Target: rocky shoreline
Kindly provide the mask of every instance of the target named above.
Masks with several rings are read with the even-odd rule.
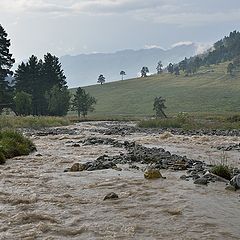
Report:
[[[86,139],[83,141],[79,141],[84,145],[108,144],[115,147],[124,148],[128,152],[113,156],[105,155],[99,156],[96,160],[83,163],[74,163],[70,168],[63,170],[66,172],[89,171],[93,171],[107,169],[114,169],[119,171],[123,170],[117,165],[128,164],[130,168],[141,170],[150,171],[148,169],[160,171],[162,169],[168,169],[174,171],[186,171],[186,173],[179,178],[187,181],[193,180],[195,184],[207,185],[208,183],[218,181],[224,182],[229,185],[227,189],[234,190],[240,189],[240,169],[235,168],[231,170],[231,181],[211,173],[212,165],[209,165],[202,161],[187,158],[186,156],[181,156],[176,154],[172,154],[168,151],[162,148],[149,148],[133,142],[123,141],[125,142],[118,142],[117,140],[109,138],[99,138],[95,137]],[[72,146],[75,146],[75,142]]]
[[[110,137],[98,137],[94,136],[83,140],[66,142],[67,147],[78,147],[92,145],[110,145],[113,147],[126,149],[126,153],[120,153],[117,155],[110,156],[106,154],[99,156],[96,160],[83,163],[75,163],[70,167],[64,170],[65,172],[86,171],[91,171],[107,169],[113,169],[121,171],[121,168],[116,165],[128,164],[129,168],[133,168],[138,170],[155,169],[159,171],[162,169],[168,169],[174,171],[187,171],[180,178],[186,181],[193,180],[195,184],[199,184],[206,185],[210,182],[220,181],[228,183],[234,186],[234,190],[240,188],[240,184],[238,179],[240,179],[240,169],[234,168],[231,171],[231,181],[229,181],[216,175],[211,172],[212,165],[208,165],[203,161],[189,159],[185,156],[176,155],[169,152],[162,148],[148,148],[142,145],[127,141],[119,141]],[[101,135],[108,136],[114,135],[117,136],[124,136],[136,133],[143,133],[147,135],[156,134],[161,134],[167,131],[171,134],[175,135],[192,136],[198,135],[199,136],[240,136],[240,130],[208,130],[204,129],[198,130],[168,129],[146,129],[120,123],[110,122],[89,123],[89,125],[95,126],[87,131],[100,133]],[[79,134],[86,129],[72,128],[64,128],[49,128],[31,131],[27,131],[26,134],[38,136],[42,136],[66,134],[71,136]],[[240,143],[227,146],[218,146],[217,149],[225,151],[240,150]]]
[[[194,135],[203,136],[233,136],[240,137],[240,130],[236,129],[227,130],[213,129],[186,130],[179,128],[140,128],[134,125],[136,124],[132,122],[131,126],[122,123],[110,122],[96,122],[95,125],[97,125],[99,128],[88,129],[88,131],[97,132],[103,135],[119,135],[121,136],[130,135],[134,133],[157,134],[161,134],[165,132],[168,132],[172,134],[177,135],[196,136]],[[77,128],[71,129],[62,127],[56,128],[43,128],[39,130],[33,129],[22,129],[25,133],[30,135],[34,134],[38,136],[57,135],[61,134],[65,134],[74,135],[79,134],[80,131],[84,131],[85,129],[80,130]],[[93,124],[91,121],[89,125]]]

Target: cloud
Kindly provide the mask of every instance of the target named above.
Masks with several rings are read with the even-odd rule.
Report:
[[[196,53],[197,54],[201,54],[205,52],[212,47],[213,47],[213,43],[195,43],[196,48],[197,46]]]
[[[144,48],[147,49],[154,49],[155,48],[164,49],[164,48],[158,45],[145,45]]]
[[[212,12],[204,13],[194,12],[183,12],[167,13],[160,15],[158,14],[154,11],[143,14],[143,13],[138,16],[139,19],[142,19],[146,21],[152,21],[156,23],[167,24],[172,24],[182,26],[197,26],[204,25],[212,23],[218,23],[234,21],[239,21],[240,19],[240,9],[232,9],[234,10],[230,10],[222,12]]]
[[[0,11],[21,13],[22,12],[28,12],[37,13],[35,12],[44,13],[54,13],[52,14],[63,12],[68,12],[72,9],[65,5],[57,3],[56,1],[52,1],[52,2],[44,0],[1,0],[0,3]]]
[[[191,41],[182,41],[178,42],[174,44],[171,46],[172,48],[185,45],[186,46],[191,45],[194,43]]]
[[[160,24],[171,24],[181,26],[194,26],[233,21],[240,21],[240,2],[233,0],[233,4],[224,5],[224,0],[212,0],[209,4],[205,0],[200,1],[184,0],[179,5],[179,0],[101,0],[25,0],[0,0],[0,12],[16,12],[41,13],[59,16],[67,16],[84,14],[101,16],[102,15],[121,15],[119,16],[127,15],[139,21],[145,21]],[[212,8],[207,6],[211,4]]]

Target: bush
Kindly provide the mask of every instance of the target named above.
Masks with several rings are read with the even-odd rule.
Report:
[[[6,158],[5,157],[3,153],[1,151],[0,154],[0,165],[5,163]]]
[[[36,149],[33,143],[28,139],[21,134],[15,131],[11,130],[0,131],[0,162],[2,165],[5,161],[5,159],[11,158],[17,156],[24,155],[28,155],[28,154]]]
[[[228,180],[232,179],[231,178],[231,171],[228,166],[223,164],[218,164],[220,165],[216,165],[212,168],[211,172],[214,174],[224,178]]]

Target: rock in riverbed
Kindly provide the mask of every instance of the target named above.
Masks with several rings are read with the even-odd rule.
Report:
[[[111,199],[118,199],[119,198],[117,194],[113,192],[112,192],[108,194],[104,197],[103,201],[104,200]]]
[[[235,187],[236,191],[238,189],[240,189],[240,174],[239,174],[235,176],[230,180],[230,184]]]
[[[199,178],[194,181],[194,184],[203,185],[207,185],[208,183],[208,179],[203,177],[201,178]]]
[[[159,170],[158,169],[151,168],[147,169],[144,173],[144,177],[147,179],[152,179],[163,178]]]

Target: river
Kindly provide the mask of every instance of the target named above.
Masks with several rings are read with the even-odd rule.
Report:
[[[5,165],[0,166],[0,240],[10,240],[21,239],[27,240],[40,239],[50,240],[75,239],[141,239],[145,240],[164,239],[219,239],[240,239],[240,191],[234,192],[225,190],[225,183],[219,182],[211,183],[207,186],[196,185],[191,182],[178,179],[185,171],[161,170],[162,175],[167,179],[148,180],[143,177],[143,166],[138,170],[130,168],[126,165],[119,165],[122,171],[111,169],[106,170],[75,172],[64,172],[64,169],[71,167],[73,163],[93,160],[102,154],[115,155],[126,150],[108,145],[90,145],[84,146],[79,142],[91,136],[105,137],[96,130],[104,127],[95,122],[89,123],[80,123],[63,129],[74,130],[76,134],[61,133],[57,135],[38,136],[33,133],[30,137],[36,145],[38,151],[28,156],[18,157],[8,160]],[[229,164],[240,166],[239,152],[235,151],[224,153],[214,147],[222,144],[239,143],[240,137],[200,136],[184,136],[157,134],[148,134],[139,132],[128,135],[113,135],[109,137],[119,140],[135,141],[149,147],[162,147],[171,152],[199,160],[214,163],[227,160]],[[103,201],[104,196],[110,192],[118,193],[119,199]],[[79,143],[78,147],[70,145],[74,142]]]

